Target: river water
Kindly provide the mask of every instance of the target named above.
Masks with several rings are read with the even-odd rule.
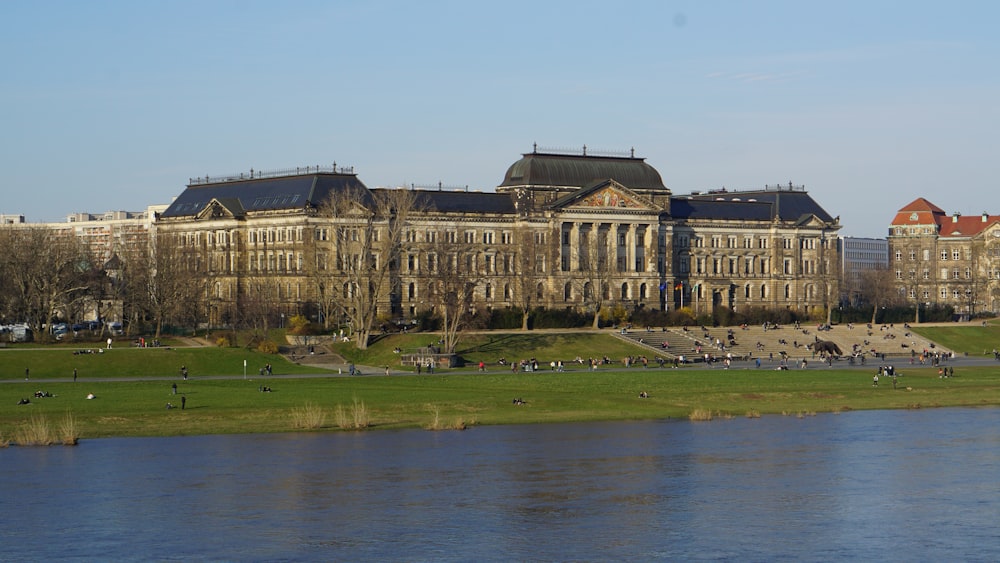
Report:
[[[465,431],[388,431],[84,440],[78,447],[0,449],[0,561],[512,561],[791,560],[1000,561],[1000,409],[936,409],[932,410],[857,412],[801,418],[779,416],[706,422],[666,421],[480,427]]]

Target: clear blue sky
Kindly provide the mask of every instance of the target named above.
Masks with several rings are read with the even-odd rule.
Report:
[[[321,164],[352,166],[369,187],[442,183],[491,191],[509,166],[533,146],[630,150],[657,168],[675,195],[713,188],[746,189],[779,183],[804,184],[817,201],[842,221],[845,236],[883,236],[895,210],[922,196],[949,212],[1000,214],[997,181],[1000,120],[998,2],[851,1],[844,2],[762,1],[394,1],[10,1],[0,2],[0,183],[0,213],[25,215],[29,221],[57,221],[76,211],[140,210],[178,195],[191,177]]]

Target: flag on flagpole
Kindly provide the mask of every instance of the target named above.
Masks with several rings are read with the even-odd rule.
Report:
[[[683,282],[681,281],[676,284],[675,289],[679,291],[683,289]]]

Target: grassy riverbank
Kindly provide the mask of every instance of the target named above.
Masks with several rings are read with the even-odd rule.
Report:
[[[45,417],[54,426],[70,412],[80,439],[113,436],[158,436],[200,434],[302,431],[304,413],[322,417],[318,430],[338,430],[337,410],[352,417],[357,406],[363,407],[363,426],[374,428],[464,427],[473,425],[612,420],[686,418],[696,411],[710,412],[717,417],[774,414],[800,415],[861,409],[884,409],[1000,405],[1000,370],[987,367],[959,369],[954,378],[941,380],[932,368],[904,369],[896,390],[885,377],[878,388],[872,388],[871,370],[843,370],[818,367],[791,371],[756,369],[713,370],[643,368],[516,374],[505,372],[425,376],[213,379],[178,380],[178,395],[172,395],[171,381],[13,382],[0,386],[0,439],[8,441],[33,415]],[[55,396],[31,399],[31,405],[16,405],[18,398],[31,395],[39,387]],[[274,389],[271,393],[258,391],[263,384]],[[181,396],[186,397],[186,409],[180,410]],[[524,405],[513,405],[514,398],[523,398]],[[639,398],[640,391],[648,392],[649,398]],[[178,408],[165,409],[167,401]]]

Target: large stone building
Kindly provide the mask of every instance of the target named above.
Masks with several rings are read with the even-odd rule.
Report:
[[[982,312],[996,313],[1000,308],[1000,216],[987,214],[964,216],[957,213],[950,215],[924,198],[918,198],[898,211],[890,224],[888,237],[890,264],[900,296],[916,305],[951,305],[961,317],[970,317]]]
[[[672,194],[653,167],[633,155],[569,154],[535,149],[512,164],[494,192],[414,189],[414,212],[407,217],[397,255],[384,256],[372,251],[369,259],[392,271],[391,290],[379,297],[379,315],[403,319],[440,306],[442,280],[446,272],[462,272],[473,291],[472,307],[477,310],[504,307],[537,307],[584,310],[608,307],[671,309],[684,306],[705,314],[721,306],[735,311],[750,306],[787,308],[821,315],[838,297],[837,218],[832,217],[799,186],[775,186],[753,191],[714,191],[680,196]],[[361,257],[346,249],[351,237],[364,239],[364,213],[331,212],[330,201],[362,193],[356,204],[365,208],[378,193],[407,188],[367,188],[352,170],[332,167],[195,179],[157,219],[158,240],[169,239],[189,252],[189,267],[213,278],[207,296],[211,323],[227,323],[251,280],[274,279],[270,292],[277,314],[322,314],[321,279],[333,280]],[[393,222],[374,224],[374,240]],[[353,291],[345,281],[342,292]]]

